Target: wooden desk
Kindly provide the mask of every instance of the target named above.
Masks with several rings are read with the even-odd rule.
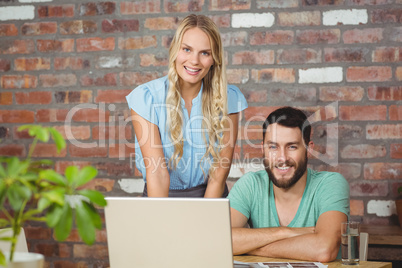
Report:
[[[369,244],[384,245],[402,245],[402,229],[398,226],[381,226],[365,225],[361,225],[360,230],[362,232],[367,232],[369,235]]]
[[[341,261],[340,260],[336,260],[336,261],[328,263],[322,263],[329,266],[327,267],[330,268],[352,268],[356,267],[357,268],[361,267],[368,268],[392,268],[392,263],[388,262],[379,262],[365,261],[361,261],[358,266],[356,265],[342,265]],[[276,258],[270,258],[255,256],[244,255],[240,256],[234,256],[234,260],[242,262],[302,262],[299,260],[280,259]]]

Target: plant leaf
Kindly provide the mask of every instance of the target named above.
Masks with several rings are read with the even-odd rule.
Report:
[[[24,202],[29,200],[32,194],[31,190],[27,187],[26,186],[14,183],[15,184],[13,184],[9,186],[9,190],[7,192],[7,197],[11,206],[14,210],[19,210]]]
[[[65,194],[65,190],[60,188],[46,192],[42,193],[42,195],[43,197],[48,199],[50,202],[55,203],[61,206],[63,206],[65,203],[65,198],[64,200]]]
[[[56,145],[58,153],[60,153],[60,151],[66,147],[66,143],[65,140],[59,131],[52,127],[48,128],[48,129]]]
[[[42,211],[47,208],[52,204],[49,199],[42,197],[41,197],[38,202],[38,210]]]
[[[104,207],[107,205],[104,195],[97,191],[91,190],[82,190],[78,192],[79,194],[84,196],[88,198],[91,202],[99,206]]]
[[[91,245],[94,243],[95,239],[95,226],[90,215],[91,211],[90,213],[88,209],[84,204],[86,203],[84,201],[83,204],[76,207],[75,211],[76,213],[76,222],[79,234],[82,239],[86,244]]]
[[[40,171],[39,175],[41,179],[45,179],[46,180],[62,186],[66,186],[66,181],[64,177],[55,171],[50,169],[45,170],[41,171]]]
[[[5,266],[7,265],[6,257],[5,256],[1,250],[0,253],[0,265]]]
[[[73,184],[74,180],[74,179],[77,175],[79,170],[77,166],[68,166],[65,171],[65,176],[67,179],[70,185]]]
[[[63,206],[60,206],[56,204],[53,204],[49,209],[46,214],[46,222],[49,227],[55,227],[56,225],[59,221],[63,213]]]
[[[91,166],[88,166],[84,167],[79,171],[77,175],[74,179],[74,182],[77,187],[84,185],[96,177],[97,173],[97,169]]]
[[[61,217],[55,228],[54,227],[56,239],[60,241],[64,241],[69,235],[71,231],[73,220],[73,216],[71,207],[66,203],[63,207]]]

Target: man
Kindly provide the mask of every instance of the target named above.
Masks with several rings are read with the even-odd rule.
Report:
[[[233,251],[235,255],[246,254],[313,261],[328,262],[334,260],[339,252],[341,236],[340,232],[341,222],[347,221],[349,213],[349,185],[342,175],[332,172],[318,172],[307,168],[308,150],[312,150],[313,144],[310,140],[311,128],[304,113],[296,108],[285,107],[272,112],[267,118],[263,125],[263,149],[265,170],[247,173],[236,182],[229,194],[231,212]],[[251,228],[245,228],[248,222]]]

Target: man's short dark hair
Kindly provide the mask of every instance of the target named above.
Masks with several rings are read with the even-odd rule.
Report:
[[[304,112],[296,108],[291,107],[287,106],[288,107],[283,107],[276,110],[271,113],[266,119],[263,124],[263,140],[265,140],[265,135],[268,125],[276,123],[282,126],[293,128],[297,127],[301,130],[303,139],[306,146],[309,144],[310,140],[311,130],[311,126]]]

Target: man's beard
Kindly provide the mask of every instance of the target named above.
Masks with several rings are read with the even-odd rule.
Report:
[[[293,185],[297,183],[306,171],[307,169],[307,152],[306,155],[304,159],[298,163],[298,166],[294,174],[290,179],[286,180],[278,180],[271,169],[269,161],[265,158],[264,158],[263,162],[265,169],[268,174],[269,178],[275,186],[279,187],[277,188],[287,189],[291,188]],[[295,166],[293,161],[287,161],[283,164],[286,166]],[[274,164],[272,168],[276,168]]]

